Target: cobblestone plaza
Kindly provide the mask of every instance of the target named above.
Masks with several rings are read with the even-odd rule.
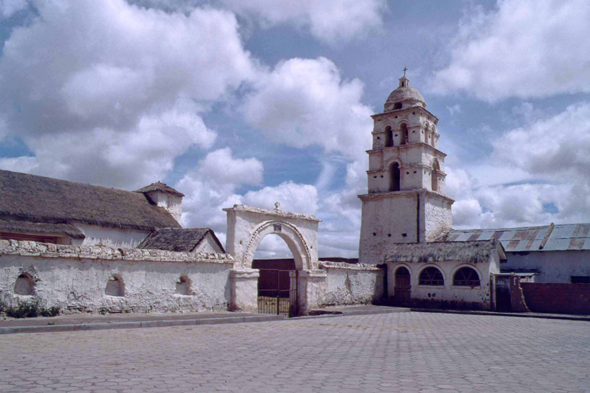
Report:
[[[272,322],[144,329],[112,330],[42,334],[16,334],[0,336],[0,392],[202,392],[225,391],[262,392],[566,392],[590,392],[590,323],[577,321],[471,315],[408,312],[387,314],[297,319]]]

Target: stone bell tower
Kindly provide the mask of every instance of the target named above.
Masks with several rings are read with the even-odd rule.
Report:
[[[392,92],[385,103],[383,113],[373,115],[374,127],[372,134],[374,146],[369,151],[368,194],[358,196],[362,202],[362,218],[359,255],[361,263],[379,264],[383,262],[383,257],[390,243],[430,242],[442,233],[452,228],[451,204],[455,201],[445,196],[445,184],[444,159],[446,155],[438,149],[439,135],[437,131],[438,118],[427,110],[425,101],[417,89],[410,87],[404,70],[404,76],[399,79],[399,87]]]

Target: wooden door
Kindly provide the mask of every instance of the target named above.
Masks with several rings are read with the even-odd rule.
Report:
[[[395,277],[394,296],[396,303],[401,304],[409,304],[411,297],[411,277],[410,273],[407,268],[401,267],[396,270]]]

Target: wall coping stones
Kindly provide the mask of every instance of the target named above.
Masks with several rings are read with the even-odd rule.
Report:
[[[375,265],[369,264],[361,264],[363,263],[352,264],[344,262],[339,262],[319,261],[320,268],[325,269],[336,269],[345,270],[368,271],[382,271],[383,269]]]
[[[123,248],[115,248],[99,245],[83,246],[63,245],[30,241],[4,240],[0,240],[0,255],[14,255],[49,258],[65,258],[88,259],[113,260],[139,261],[154,262],[183,262],[206,263],[234,264],[234,259],[230,254],[218,253],[203,253],[175,252],[162,250]]]
[[[239,205],[235,204],[232,208],[227,208],[221,209],[227,212],[232,211],[241,211],[250,212],[269,215],[279,217],[308,220],[313,221],[320,222],[323,220],[317,219],[314,215],[295,213],[284,211],[278,208],[278,207],[272,210],[255,207],[244,205]]]

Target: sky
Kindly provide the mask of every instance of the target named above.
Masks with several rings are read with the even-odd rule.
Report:
[[[590,2],[586,0],[501,0],[497,1],[381,0],[133,0],[0,0],[0,168],[132,191],[159,180],[184,193],[182,225],[186,227],[211,227],[224,244],[227,218],[221,209],[238,203],[271,209],[278,200],[283,210],[312,214],[323,220],[319,229],[319,256],[357,257],[361,212],[357,195],[366,193],[367,150],[371,146],[372,114],[379,113],[406,66],[410,84],[422,93],[431,112],[439,118],[440,149],[446,153],[447,193],[453,199],[453,228],[492,228],[590,222]],[[259,245],[258,257],[291,256],[283,240],[271,235]]]

